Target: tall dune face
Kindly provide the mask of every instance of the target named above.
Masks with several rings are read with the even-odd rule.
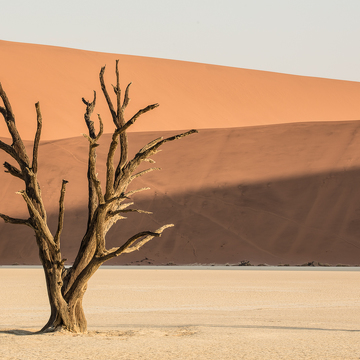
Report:
[[[80,134],[86,131],[83,119],[84,107],[80,97],[91,99],[95,89],[98,94],[97,112],[103,115],[105,132],[111,133],[113,127],[99,87],[98,74],[101,66],[107,65],[105,76],[108,83],[113,82],[115,59],[120,58],[121,83],[133,82],[128,116],[151,103],[159,102],[161,106],[137,121],[129,136],[132,155],[153,138],[192,128],[200,130],[199,134],[168,145],[154,158],[163,171],[149,174],[138,181],[138,187],[149,186],[151,190],[134,197],[137,208],[153,211],[154,215],[134,214],[118,224],[107,236],[109,248],[122,243],[134,233],[145,229],[154,230],[159,224],[176,223],[175,227],[166,231],[160,239],[153,240],[139,252],[120,256],[112,264],[146,264],[235,263],[245,259],[255,263],[301,263],[311,261],[330,263],[360,263],[360,142],[360,83],[288,75],[175,61],[101,53],[0,41],[0,79],[12,103],[19,129],[30,151],[35,130],[36,117],[34,103],[40,101],[43,114],[44,130],[39,156],[40,183],[51,226],[55,231],[61,179],[67,179],[65,226],[62,239],[63,255],[71,264],[86,226],[87,208],[86,189],[87,141]],[[39,263],[33,235],[31,229],[0,222],[0,264],[22,263],[31,264]],[[15,192],[23,187],[21,182],[0,171],[0,212],[19,217],[26,216],[26,206]],[[99,176],[103,179],[105,158],[110,135],[104,134],[98,149]],[[4,123],[0,120],[0,136],[3,141],[10,142]],[[10,160],[5,154],[0,153],[0,163]]]
[[[115,59],[120,59],[121,82],[123,87],[132,81],[131,102],[128,108],[129,115],[153,102],[162,105],[154,112],[134,125],[131,131],[150,131],[181,130],[191,128],[224,128],[313,121],[359,120],[360,116],[360,83],[289,75],[268,72],[142,57],[91,52],[64,48],[0,41],[0,79],[10,98],[24,139],[32,139],[35,132],[35,102],[40,101],[44,120],[42,140],[52,140],[78,136],[86,130],[83,120],[84,106],[80,98],[92,99],[94,89],[99,94],[96,112],[101,113],[105,123],[105,132],[111,132],[112,124],[99,85],[99,71],[102,66],[107,65],[105,77],[109,83],[114,83]],[[4,124],[0,122],[0,136],[6,136]]]

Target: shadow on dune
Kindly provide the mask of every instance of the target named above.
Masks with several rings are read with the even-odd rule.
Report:
[[[253,183],[240,183],[231,186],[219,184],[218,186],[180,193],[173,191],[166,192],[156,191],[150,196],[136,195],[134,207],[152,211],[154,215],[130,214],[127,220],[121,221],[108,233],[107,240],[108,247],[116,246],[122,243],[133,234],[144,229],[154,230],[163,224],[174,223],[175,227],[167,230],[161,238],[153,240],[138,252],[122,255],[108,264],[211,264],[236,264],[245,258],[254,264],[264,263],[275,265],[282,263],[297,264],[313,261],[335,265],[339,263],[348,264],[360,264],[360,168],[345,171],[327,172],[315,175]],[[0,259],[3,264],[38,264],[36,247],[31,229],[0,223],[1,243]],[[65,226],[62,238],[62,253],[69,263],[73,260],[86,225],[86,207],[66,209]],[[57,213],[49,214],[49,221],[52,228],[56,228]]]
[[[313,261],[335,265],[339,263],[360,264],[360,121],[341,121],[334,122],[284,124],[243,128],[202,130],[197,134],[171,144],[165,144],[162,151],[154,157],[157,167],[164,169],[159,173],[155,171],[136,180],[135,188],[150,187],[152,190],[134,195],[135,208],[152,211],[154,215],[130,214],[127,221],[121,221],[108,234],[108,247],[120,245],[135,233],[146,229],[154,230],[167,223],[174,223],[176,227],[166,230],[161,238],[151,242],[138,252],[124,255],[112,260],[111,264],[236,264],[245,259],[255,264],[300,264]],[[39,179],[51,229],[56,230],[59,193],[62,179],[68,180],[65,201],[65,226],[62,238],[62,254],[71,264],[77,251],[86,226],[87,185],[86,180],[88,145],[84,138],[72,138],[63,140],[42,142],[40,146]],[[31,229],[0,222],[0,264],[39,264],[38,255]],[[21,182],[0,171],[0,212],[19,217],[28,216],[22,198],[13,194],[24,186]],[[160,136],[169,136],[175,132],[129,133],[130,153],[134,153],[149,141]],[[110,134],[103,134],[98,149],[98,170],[100,179],[104,184],[105,162]],[[10,161],[1,151],[0,161]],[[32,149],[31,142],[27,142],[28,150]]]

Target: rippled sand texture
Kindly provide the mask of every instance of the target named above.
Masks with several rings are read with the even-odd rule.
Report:
[[[360,359],[360,292],[359,287],[360,271],[338,270],[271,270],[265,269],[235,270],[131,269],[102,269],[91,279],[85,299],[85,310],[88,318],[89,332],[84,335],[71,335],[60,333],[41,335],[30,335],[31,331],[39,329],[46,321],[49,313],[43,276],[41,269],[11,269],[1,268],[0,273],[0,358],[5,360],[16,359],[121,359],[315,359]]]

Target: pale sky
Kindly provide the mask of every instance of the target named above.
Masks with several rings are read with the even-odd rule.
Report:
[[[1,6],[0,39],[12,41],[51,45],[105,52],[145,56],[197,62],[294,74],[356,81],[360,81],[360,0],[170,0],[21,0],[5,1]]]

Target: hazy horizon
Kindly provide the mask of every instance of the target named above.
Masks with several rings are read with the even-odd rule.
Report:
[[[360,29],[358,18],[360,11],[360,2],[353,0],[342,1],[336,0],[306,0],[298,1],[274,0],[270,2],[265,0],[243,1],[225,0],[220,2],[202,0],[175,2],[137,0],[130,3],[123,3],[113,0],[95,1],[75,1],[65,0],[60,3],[37,0],[30,2],[20,0],[6,3],[3,8],[4,16],[0,24],[1,40],[58,46],[85,50],[152,57],[203,63],[300,75],[356,81],[360,81],[360,48],[355,46]]]

